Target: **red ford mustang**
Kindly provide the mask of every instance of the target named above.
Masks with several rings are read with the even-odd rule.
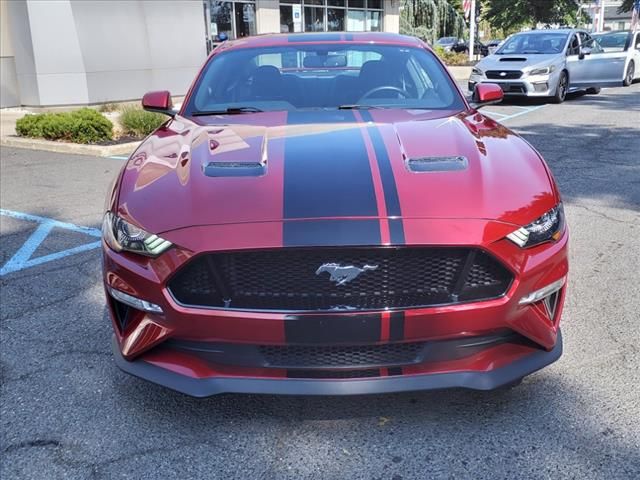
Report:
[[[104,282],[114,331],[113,348],[117,364],[126,372],[194,396],[231,392],[291,394],[357,394],[456,387],[490,389],[510,384],[558,359],[563,351],[559,324],[565,293],[568,236],[559,192],[541,156],[516,134],[475,110],[479,104],[501,100],[502,93],[497,85],[481,84],[468,102],[432,50],[418,39],[396,35],[331,33],[276,35],[242,39],[219,46],[205,63],[178,112],[173,109],[169,92],[151,92],[142,100],[145,109],[167,113],[172,118],[144,141],[126,163],[108,196],[103,226]]]

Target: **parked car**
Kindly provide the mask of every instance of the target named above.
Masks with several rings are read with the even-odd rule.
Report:
[[[592,35],[595,40],[608,56],[615,57],[621,56],[625,57],[625,67],[623,71],[623,86],[629,86],[635,80],[640,78],[640,31],[633,32],[631,31],[614,31],[612,32],[600,33]]]
[[[494,40],[490,40],[487,42],[485,44],[488,50],[488,54],[490,55],[494,53],[501,44],[504,41],[500,39],[492,39]]]
[[[559,324],[565,296],[568,267],[568,235],[559,190],[540,155],[522,138],[475,109],[482,104],[499,102],[504,94],[498,85],[481,84],[468,101],[433,51],[418,38],[383,33],[313,34],[255,36],[223,43],[207,60],[177,112],[167,91],[147,93],[142,107],[172,117],[142,143],[125,164],[107,197],[103,229],[103,277],[109,314],[114,329],[113,350],[117,365],[129,373],[197,397],[225,392],[342,395],[460,387],[485,390],[511,384],[558,359],[563,349]]]
[[[456,37],[443,37],[438,39],[435,43],[436,46],[440,46],[441,47],[446,51],[451,51],[453,46],[457,44],[457,43],[461,41],[462,40]]]
[[[574,29],[559,29],[557,30],[540,30],[518,33],[508,38],[494,54],[482,60],[473,68],[468,85],[470,91],[477,85],[485,82],[498,83],[507,95],[538,97],[549,97],[558,104],[565,100],[567,93],[584,89],[589,93],[598,93],[601,86],[621,86],[625,64],[624,56],[607,54],[591,37],[586,31]]]
[[[469,44],[468,40],[464,40],[460,39],[458,42],[451,47],[451,50],[457,53],[468,53],[469,49]],[[485,57],[489,54],[487,46],[480,42],[481,41],[476,41],[474,47],[474,55],[480,55]]]

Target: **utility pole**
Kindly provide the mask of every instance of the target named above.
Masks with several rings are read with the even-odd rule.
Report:
[[[475,38],[476,8],[476,0],[471,0],[470,24],[469,52],[469,62],[473,61],[474,57]]]

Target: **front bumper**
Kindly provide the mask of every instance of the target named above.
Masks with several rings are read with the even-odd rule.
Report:
[[[117,341],[114,336],[112,344],[114,356],[117,366],[127,373],[194,397],[205,397],[223,393],[238,393],[296,395],[356,395],[456,388],[464,388],[478,390],[491,390],[516,382],[523,377],[543,368],[554,362],[561,356],[563,348],[561,332],[559,330],[556,343],[551,351],[538,350],[504,366],[487,371],[469,371],[381,377],[370,379],[331,380],[327,379],[315,380],[311,379],[231,377],[226,376],[199,378],[183,375],[142,360],[127,361],[122,355]]]
[[[468,84],[469,91],[473,91],[476,84],[483,83],[492,83],[500,85],[505,96],[547,97],[555,95],[556,89],[559,79],[556,71],[549,75],[528,76],[524,78],[514,79],[489,79],[480,75],[471,75]]]
[[[128,317],[123,328],[113,300],[107,293],[109,311],[114,328],[114,355],[118,366],[128,373],[194,396],[204,396],[227,392],[338,395],[448,388],[491,389],[510,383],[555,361],[562,352],[559,325],[566,287],[561,290],[554,313],[550,315],[542,303],[519,305],[519,299],[566,276],[568,272],[567,252],[568,232],[558,241],[523,250],[503,237],[513,229],[508,225],[467,220],[456,223],[450,220],[414,220],[408,225],[424,232],[443,232],[443,225],[463,228],[470,244],[480,246],[512,271],[515,278],[504,296],[483,301],[394,311],[287,314],[272,312],[195,308],[178,304],[167,290],[167,282],[194,254],[177,247],[155,259],[116,253],[105,246],[103,252],[105,285],[162,307],[163,314],[138,311]],[[362,375],[335,378],[335,364],[315,368],[330,376],[316,376],[317,372],[292,371],[303,368],[294,362],[283,367],[258,361],[232,360],[224,352],[216,357],[187,349],[174,348],[176,343],[192,342],[252,347],[276,346],[352,345],[379,346],[426,342],[441,343],[501,334],[505,332],[515,334],[521,340],[505,341],[461,354],[445,349],[440,356],[419,357],[415,362],[371,363]],[[231,241],[222,227],[207,227],[207,235],[195,235],[189,230],[189,238],[202,238],[208,241]],[[225,244],[207,244],[196,251],[228,250]],[[342,370],[363,370],[359,365],[343,366]],[[171,238],[175,245],[181,245],[181,238]],[[425,240],[425,244],[439,243]]]

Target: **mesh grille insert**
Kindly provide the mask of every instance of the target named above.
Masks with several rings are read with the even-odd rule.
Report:
[[[425,344],[421,342],[410,343],[352,346],[260,346],[260,352],[271,367],[289,368],[293,367],[304,368],[377,366],[404,365],[418,362],[420,354]]]
[[[255,310],[307,311],[372,310],[388,308],[411,308],[498,297],[505,293],[512,280],[512,274],[490,255],[474,249],[434,247],[354,248],[338,248],[288,249],[227,252],[200,255],[192,260],[171,279],[168,288],[179,303],[190,306]],[[342,268],[352,266],[363,270],[347,282],[340,284],[332,277],[331,268],[318,272],[320,265],[334,264]],[[473,261],[468,272],[464,268],[470,255]],[[364,269],[365,264],[375,268]]]

